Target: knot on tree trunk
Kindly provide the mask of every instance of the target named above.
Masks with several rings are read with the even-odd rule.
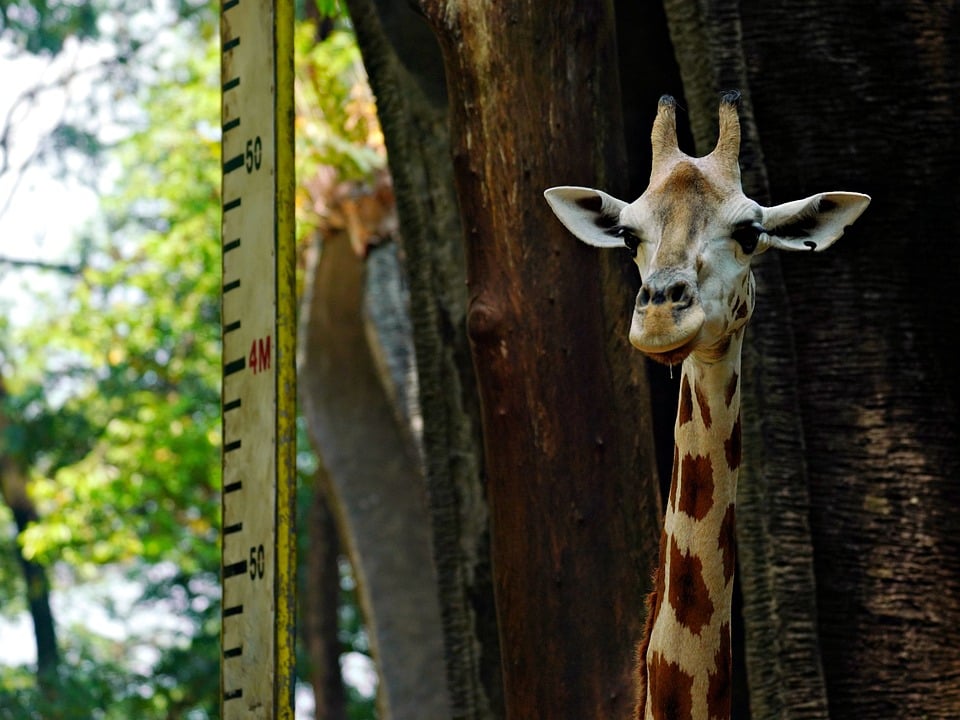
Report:
[[[477,346],[481,347],[491,345],[503,336],[506,314],[500,302],[491,300],[485,297],[476,297],[471,300],[467,316],[467,329],[470,340]]]

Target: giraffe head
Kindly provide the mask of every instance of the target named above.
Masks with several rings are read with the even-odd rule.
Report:
[[[754,306],[753,258],[770,249],[797,251],[825,251],[866,208],[871,198],[859,193],[827,192],[772,207],[763,207],[742,193],[739,165],[740,128],[737,107],[740,93],[730,92],[720,98],[718,144],[710,154],[696,159],[678,150],[674,98],[662,97],[652,131],[652,168],[648,187],[638,199],[629,204],[596,189],[566,186],[547,189],[544,196],[561,222],[581,241],[597,247],[628,247],[633,253],[643,283],[637,298],[629,336],[633,345],[654,359],[673,365],[693,353],[707,360],[724,355],[732,336],[746,325]]]

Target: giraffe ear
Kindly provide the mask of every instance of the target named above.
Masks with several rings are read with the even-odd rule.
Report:
[[[805,199],[763,209],[763,225],[766,232],[766,246],[791,251],[821,251],[826,249],[842,236],[844,230],[858,218],[870,203],[871,198],[864,194],[849,192],[828,192],[814,195]]]
[[[624,247],[624,239],[614,230],[618,226],[620,210],[628,204],[601,191],[583,187],[561,186],[547,189],[544,193],[546,200],[557,217],[570,232],[583,242],[592,246],[608,248],[615,247]]]

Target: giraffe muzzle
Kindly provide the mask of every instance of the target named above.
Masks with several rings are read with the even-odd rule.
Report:
[[[705,316],[694,279],[681,271],[667,269],[654,272],[642,286],[638,294],[629,337],[631,344],[655,360],[669,364],[680,362],[693,350],[695,342],[705,321]]]

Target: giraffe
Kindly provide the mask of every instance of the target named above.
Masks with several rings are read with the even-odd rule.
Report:
[[[728,720],[731,713],[731,605],[736,556],[735,509],[738,472],[741,461],[740,381],[742,340],[756,300],[751,260],[769,249],[822,251],[832,245],[866,208],[871,198],[860,193],[828,192],[767,208],[744,196],[740,183],[738,92],[723,93],[719,108],[719,140],[710,155],[692,158],[677,148],[675,99],[662,96],[651,133],[652,167],[647,190],[630,204],[595,189],[566,186],[549,188],[544,196],[561,223],[582,242],[602,248],[628,247],[642,278],[629,333],[630,343],[654,360],[671,365],[681,364],[680,395],[674,433],[673,471],[644,634],[636,653],[636,720]]]

